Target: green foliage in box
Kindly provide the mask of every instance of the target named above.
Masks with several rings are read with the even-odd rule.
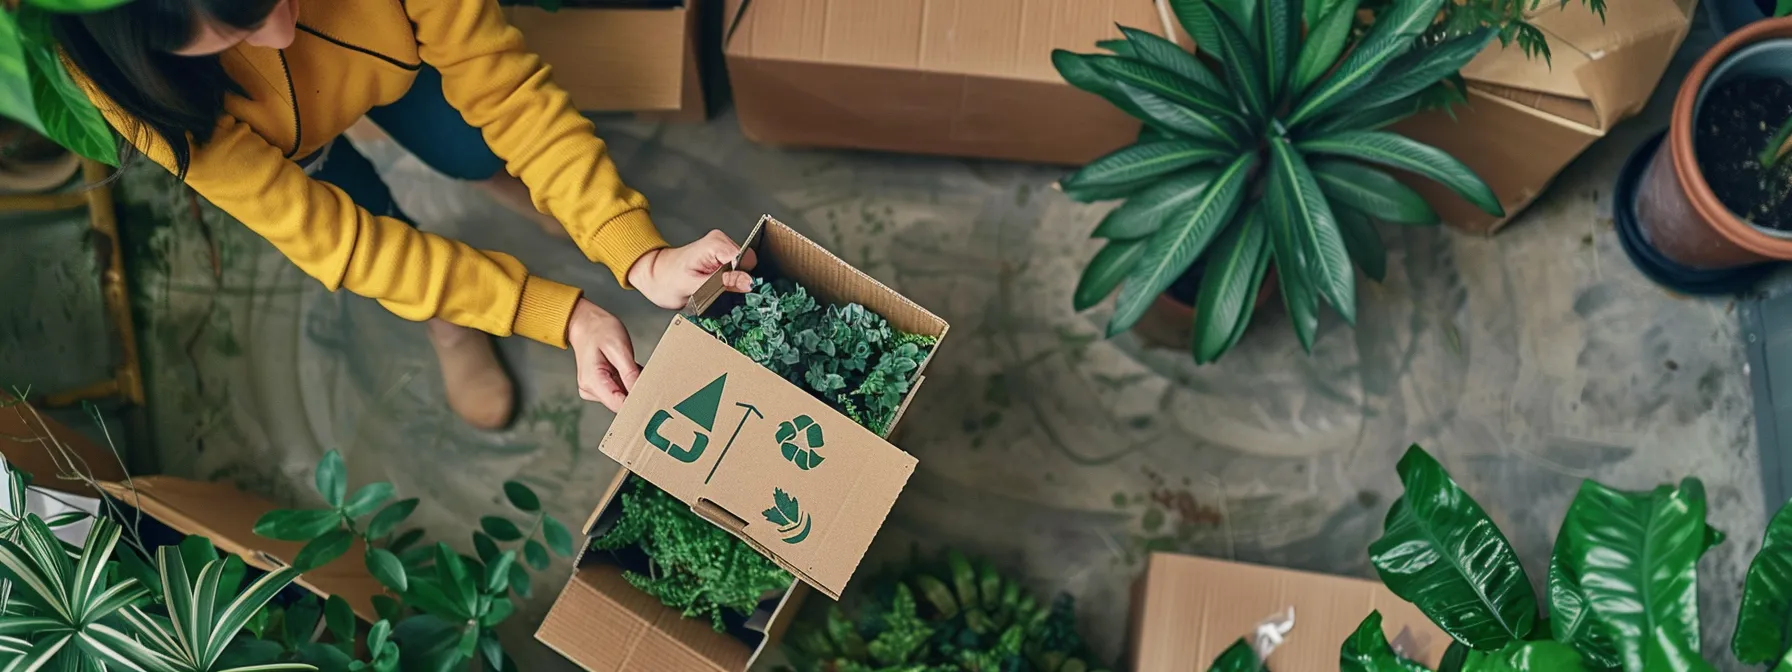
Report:
[[[932,337],[895,331],[883,317],[857,304],[823,305],[796,283],[788,281],[769,282],[756,277],[752,291],[744,296],[743,303],[718,318],[698,318],[695,323],[758,363],[808,391],[860,425],[883,437],[911,387],[916,372],[938,340]]]
[[[851,615],[834,605],[822,623],[796,623],[789,654],[802,672],[1087,672],[1096,668],[1077,629],[1073,601],[1065,594],[1043,605],[1028,590],[986,561],[975,563],[957,551],[948,551],[939,566],[917,565],[902,576],[879,583],[859,597]]]
[[[709,617],[716,631],[725,631],[724,610],[731,610],[744,617],[752,614],[763,597],[790,587],[793,577],[737,537],[698,516],[685,504],[637,476],[630,476],[630,487],[619,495],[623,512],[614,527],[592,543],[595,549],[608,551],[636,545],[648,555],[652,567],[648,573],[626,572],[623,577],[635,587],[655,597],[668,606],[681,610],[684,617]]]

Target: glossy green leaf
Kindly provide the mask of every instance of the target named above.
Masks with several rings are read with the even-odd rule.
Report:
[[[511,549],[505,551],[495,560],[486,567],[483,586],[487,593],[497,593],[505,590],[508,584],[510,568],[516,565],[517,550]]]
[[[551,560],[548,549],[540,542],[530,538],[523,547],[523,556],[528,566],[538,571],[544,571],[550,566]]]
[[[1385,280],[1387,261],[1387,251],[1380,235],[1371,219],[1357,210],[1347,207],[1334,207],[1333,213],[1351,259],[1369,279],[1379,282]]]
[[[1370,131],[1384,128],[1426,109],[1417,98],[1410,98],[1402,101],[1367,109],[1346,108],[1300,130],[1299,137],[1320,137],[1346,131]]]
[[[1269,219],[1291,227],[1305,263],[1305,275],[1321,297],[1325,298],[1347,322],[1355,324],[1355,275],[1340,232],[1325,196],[1303,158],[1284,137],[1270,140],[1271,161],[1267,198],[1272,207],[1268,214]]]
[[[1262,662],[1258,658],[1255,652],[1244,638],[1240,638],[1217,657],[1209,668],[1207,672],[1257,672],[1263,668]]]
[[[1257,0],[1208,0],[1209,6],[1219,9],[1218,16],[1226,16],[1237,25],[1243,35],[1248,37],[1253,36],[1257,33],[1257,24],[1261,19]]]
[[[331,595],[325,602],[325,616],[326,628],[338,646],[346,645],[352,650],[356,637],[356,618],[352,608],[346,600],[339,595]]]
[[[498,541],[505,542],[512,542],[522,538],[522,532],[511,520],[497,516],[485,516],[480,519],[480,527],[485,533]]]
[[[1302,0],[1257,0],[1257,40],[1262,56],[1262,65],[1268,97],[1265,109],[1273,110],[1282,96],[1301,49],[1302,25]]]
[[[1249,174],[1256,161],[1255,154],[1245,154],[1232,162],[1210,183],[1200,196],[1170,217],[1149,240],[1146,251],[1122,286],[1108,330],[1110,336],[1123,332],[1138,321],[1152,301],[1172,284],[1195,260],[1222,229],[1232,222],[1238,210]]]
[[[1220,42],[1220,50],[1224,53],[1223,68],[1231,91],[1249,119],[1258,120],[1265,118],[1274,102],[1267,80],[1263,61],[1259,53],[1252,47],[1249,28],[1241,25],[1221,12],[1214,16]],[[1239,0],[1251,6],[1255,6],[1255,0]]]
[[[478,647],[485,662],[483,668],[484,672],[500,672],[504,670],[503,664],[504,656],[502,648],[495,634],[488,631],[480,636],[478,640]]]
[[[396,555],[386,549],[376,548],[370,548],[365,555],[364,561],[371,575],[382,585],[398,593],[402,594],[408,587],[408,576],[403,564]]]
[[[346,529],[335,529],[305,544],[290,564],[301,572],[308,572],[328,564],[346,553],[356,537]]]
[[[1127,240],[1145,238],[1157,232],[1167,218],[1195,201],[1221,171],[1216,168],[1201,167],[1184,171],[1163,179],[1150,188],[1131,198],[1104,217],[1093,232],[1092,237],[1113,240]]]
[[[1620,661],[1626,670],[1642,670],[1650,658],[1674,653],[1655,651],[1663,641],[1654,634],[1659,627],[1666,638],[1680,642],[1696,657],[1699,650],[1696,567],[1706,539],[1705,496],[1701,482],[1688,478],[1678,488],[1663,485],[1648,493],[1622,492],[1591,481],[1584,481],[1563,522],[1557,554],[1566,568],[1579,578],[1579,586],[1594,617],[1608,628]]]
[[[1146,250],[1146,239],[1108,241],[1085,268],[1078,282],[1073,297],[1073,307],[1080,312],[1096,305],[1108,296],[1133,269]]]
[[[1125,39],[1108,39],[1097,41],[1096,47],[1120,56],[1133,57],[1137,57],[1137,52],[1133,45]]]
[[[402,618],[405,606],[397,600],[387,595],[375,595],[371,599],[375,611],[382,619],[395,622]]]
[[[1469,168],[1443,151],[1397,134],[1377,131],[1348,131],[1300,142],[1299,147],[1301,151],[1356,159],[1408,171],[1438,182],[1490,214],[1503,217],[1504,211],[1492,190]]]
[[[394,538],[387,547],[388,549],[402,557],[409,552],[414,544],[422,539],[423,535],[423,530],[419,529],[412,529]]]
[[[547,546],[557,554],[563,557],[572,557],[574,553],[571,535],[565,526],[557,519],[552,516],[544,516],[542,520],[542,536]]]
[[[532,584],[530,574],[520,565],[513,565],[509,571],[509,587],[512,593],[519,597],[526,599],[530,597],[532,592]]]
[[[1148,123],[1157,125],[1181,136],[1229,148],[1236,139],[1236,134],[1217,118],[1177,103],[1156,93],[1123,81],[1115,81],[1116,89],[1143,115],[1139,118]]]
[[[407,498],[387,505],[378,512],[369,522],[366,529],[367,536],[374,539],[381,539],[391,533],[413,513],[421,500],[414,498]],[[403,549],[395,549],[395,553]]]
[[[507,499],[511,505],[522,511],[531,513],[538,512],[541,507],[540,499],[533,490],[526,485],[516,481],[506,481],[502,487]]]
[[[1604,669],[1618,668],[1620,664],[1614,644],[1607,629],[1587,605],[1585,596],[1580,587],[1580,577],[1566,563],[1568,537],[1558,535],[1547,574],[1547,588],[1551,634],[1555,640],[1573,646],[1589,663]]]
[[[1643,669],[1652,672],[1656,670],[1678,672],[1716,672],[1715,668],[1699,657],[1696,635],[1692,640],[1685,639],[1678,635],[1671,634],[1667,628],[1657,628],[1654,632],[1647,650]]]
[[[1371,85],[1351,97],[1341,105],[1340,109],[1367,109],[1407,99],[1456,73],[1484,49],[1495,34],[1494,29],[1485,28],[1446,40],[1434,46],[1414,50],[1393,59]]]
[[[1332,160],[1315,161],[1312,168],[1321,190],[1331,201],[1342,204],[1384,221],[1412,225],[1436,225],[1439,220],[1435,212],[1423,197],[1385,172],[1356,163]]]
[[[1196,48],[1217,60],[1224,61],[1225,56],[1220,49],[1220,41],[1214,11],[1207,0],[1170,0],[1170,5],[1179,22],[1187,33],[1194,39]]]
[[[1310,353],[1314,342],[1318,321],[1319,297],[1309,278],[1308,267],[1299,243],[1295,236],[1293,222],[1267,215],[1264,220],[1269,229],[1268,233],[1285,309],[1290,317],[1291,324],[1304,351]],[[1280,209],[1265,203],[1266,212],[1275,212]]]
[[[1771,672],[1792,672],[1792,651],[1788,651],[1785,657],[1781,658],[1772,668]],[[1792,1],[1792,0],[1781,0],[1784,1]]]
[[[14,14],[10,12],[0,12],[0,114],[19,122],[37,132],[43,133],[44,128],[38,117],[32,95],[30,65],[20,27]]]
[[[1232,342],[1232,336],[1238,329],[1240,320],[1247,320],[1258,291],[1257,274],[1269,252],[1266,236],[1266,227],[1254,217],[1245,217],[1236,225],[1228,227],[1213,244],[1208,254],[1195,309],[1192,350],[1197,364],[1214,362]]]
[[[1251,275],[1247,286],[1252,288],[1246,302],[1230,336],[1220,350],[1220,354],[1230,351],[1241,339],[1244,333],[1249,329],[1258,301],[1258,297],[1271,264],[1273,253],[1268,224],[1263,217],[1264,209],[1259,202],[1246,215],[1245,225],[1263,229],[1265,241],[1254,270]]]
[[[372,513],[395,495],[395,487],[390,482],[376,482],[363,486],[347,499],[343,507],[345,514],[351,518],[358,518]]]
[[[18,27],[24,38],[22,51],[28,61],[27,68],[31,88],[30,92],[44,136],[82,156],[111,165],[117,165],[117,145],[111,128],[64,67],[49,25],[50,13],[27,5],[17,13]]]
[[[1152,33],[1122,26],[1120,30],[1134,47],[1138,59],[1173,73],[1191,82],[1207,93],[1225,96],[1227,89],[1223,81],[1211,71],[1193,54],[1172,42]]]
[[[1141,61],[1111,56],[1092,56],[1088,59],[1098,72],[1112,78],[1116,84],[1126,84],[1148,91],[1195,112],[1208,121],[1214,132],[1223,135],[1237,132],[1231,122],[1244,122],[1230,96],[1223,90],[1211,90],[1173,72]]]
[[[1782,505],[1768,523],[1760,550],[1753,558],[1745,577],[1736,626],[1731,642],[1732,651],[1740,662],[1754,664],[1767,664],[1778,660],[1792,649],[1792,632],[1787,631],[1792,622],[1792,504]]]
[[[1067,192],[1083,188],[1126,184],[1158,177],[1196,165],[1222,162],[1233,157],[1237,153],[1216,145],[1186,140],[1168,140],[1130,145],[1093,161],[1077,172],[1061,180],[1060,184]]]
[[[1289,89],[1295,96],[1303,93],[1329,71],[1341,55],[1348,41],[1357,10],[1356,0],[1342,0],[1334,5],[1330,11],[1317,20],[1309,23],[1309,31],[1290,75]],[[1308,0],[1307,6],[1312,7],[1324,4],[1319,0]]]
[[[317,490],[331,507],[339,507],[343,505],[347,492],[346,467],[343,458],[338,450],[330,450],[318,463],[315,474],[315,485]]]
[[[341,521],[340,515],[335,510],[300,510],[283,509],[271,511],[262,515],[255,523],[253,531],[256,535],[271,539],[283,541],[304,542],[320,537],[339,528]]]
[[[1146,119],[1145,114],[1124,95],[1117,88],[1110,77],[1096,71],[1090,60],[1098,56],[1079,54],[1061,49],[1057,49],[1052,52],[1052,61],[1056,70],[1073,87],[1098,95],[1135,118]]]
[[[1415,40],[1436,18],[1443,0],[1394,0],[1393,4],[1379,13],[1373,25],[1331,74],[1321,79],[1308,94],[1301,98],[1286,121],[1289,126],[1295,126],[1324,114],[1369,85],[1394,58],[1406,52]]]
[[[1379,611],[1371,611],[1341,647],[1339,672],[1428,672],[1423,666],[1400,657],[1386,640],[1382,625],[1382,617]]]
[[[1536,624],[1538,605],[1527,576],[1509,542],[1480,506],[1452,480],[1440,464],[1417,445],[1410,447],[1396,467],[1405,490],[1390,509],[1384,523],[1384,534],[1370,544],[1371,561],[1387,588],[1418,607],[1446,633],[1478,650],[1498,649],[1529,636]]]
[[[1524,642],[1514,642],[1499,650],[1487,652],[1477,651],[1471,652],[1463,668],[1464,672],[1577,672],[1588,670],[1580,654],[1569,646],[1552,640],[1539,640]]]

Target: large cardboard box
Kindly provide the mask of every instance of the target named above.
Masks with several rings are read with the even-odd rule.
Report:
[[[568,91],[578,109],[591,112],[630,111],[678,121],[702,121],[707,115],[699,46],[699,13],[696,0],[684,0],[669,6],[632,7],[628,6],[596,7],[565,6],[550,12],[531,6],[509,6],[504,9],[509,22],[523,32],[526,45],[551,67],[553,82]]]
[[[795,576],[791,589],[767,597],[743,626],[717,634],[707,621],[689,620],[626,583],[622,571],[645,571],[645,558],[595,551],[580,552],[575,573],[545,619],[536,639],[593,672],[680,670],[741,671],[778,639],[807,587],[838,600],[915,468],[917,460],[680,316],[674,318],[599,447],[624,467],[583,529],[587,539],[603,535],[621,512],[614,504],[632,473],[692,507],[696,513],[733,534]],[[944,338],[949,325],[772,218],[765,216],[743,244],[757,253],[759,275],[796,280],[821,302],[861,304],[902,331]],[[719,272],[693,300],[688,315],[719,315],[743,299],[722,293]],[[811,425],[820,428],[821,445],[812,457],[783,450],[782,428]],[[891,429],[922,385],[926,362],[922,363]]]
[[[1413,605],[1397,597],[1378,582],[1157,552],[1149,558],[1146,572],[1135,587],[1131,633],[1132,669],[1138,672],[1161,672],[1167,670],[1202,670],[1241,637],[1251,642],[1260,622],[1292,613],[1292,624],[1266,662],[1269,669],[1297,671],[1338,670],[1340,646],[1372,611],[1380,610],[1385,635],[1401,655],[1436,669],[1451,640]]]

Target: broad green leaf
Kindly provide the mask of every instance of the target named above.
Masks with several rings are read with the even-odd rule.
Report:
[[[444,543],[438,542],[435,553],[436,557],[436,568],[444,590],[448,597],[460,605],[469,617],[474,613],[478,592],[474,577],[469,572],[462,558]]]
[[[484,633],[479,637],[478,646],[486,664],[483,669],[487,672],[501,672],[505,669],[503,665],[504,655],[501,645],[495,635],[489,631]]]
[[[1347,207],[1334,207],[1333,212],[1350,257],[1369,279],[1380,282],[1385,279],[1387,260],[1386,248],[1371,219],[1357,210]]]
[[[379,511],[367,525],[366,532],[368,537],[374,539],[381,539],[391,533],[411,515],[417,507],[420,501],[416,498],[407,498],[387,505]],[[395,549],[395,552],[403,549]]]
[[[1536,625],[1537,602],[1526,573],[1506,538],[1476,502],[1456,484],[1438,462],[1414,444],[1396,466],[1405,491],[1393,504],[1384,522],[1384,534],[1370,544],[1371,562],[1390,591],[1414,604],[1450,636],[1478,650],[1498,649],[1529,636]]]
[[[503,485],[504,492],[511,505],[522,511],[532,513],[539,511],[541,506],[539,498],[533,490],[526,485],[516,481],[506,481]]]
[[[177,545],[185,568],[190,575],[198,575],[205,566],[214,560],[218,559],[218,552],[209,538],[196,535],[188,535]]]
[[[480,620],[481,627],[491,628],[501,623],[515,612],[515,604],[508,598],[498,598],[493,601],[490,610]]]
[[[1227,88],[1223,81],[1209,70],[1195,55],[1166,39],[1152,33],[1121,26],[1120,30],[1133,45],[1138,58],[1150,64],[1164,69],[1192,82],[1207,92],[1222,96],[1226,95]]]
[[[419,529],[412,529],[400,535],[392,540],[387,546],[388,549],[402,557],[417,542],[421,540],[423,536],[423,530]]]
[[[1340,653],[1340,672],[1428,672],[1423,666],[1400,657],[1386,640],[1382,625],[1382,617],[1378,610],[1370,613],[1344,643]]]
[[[325,616],[326,628],[339,647],[347,646],[351,653],[356,639],[357,621],[352,608],[346,600],[339,595],[332,595],[325,601]]]
[[[1061,49],[1057,49],[1052,52],[1052,60],[1055,68],[1066,82],[1079,89],[1098,95],[1135,118],[1146,119],[1145,114],[1115,87],[1111,78],[1096,71],[1090,60],[1093,56],[1076,53]]]
[[[1107,39],[1098,41],[1097,40],[1096,47],[1121,56],[1134,57],[1138,56],[1136,51],[1131,43],[1123,39]]]
[[[1355,277],[1348,254],[1326,198],[1301,156],[1285,137],[1270,140],[1271,165],[1267,197],[1272,206],[1267,218],[1291,228],[1305,262],[1304,276],[1347,322],[1355,324]]]
[[[486,567],[483,586],[486,593],[500,593],[507,587],[510,568],[515,565],[517,551],[513,549],[504,551],[500,556]]]
[[[1221,230],[1233,221],[1238,210],[1248,176],[1256,162],[1255,154],[1246,153],[1232,162],[1210,183],[1200,196],[1168,219],[1150,239],[1145,253],[1123,285],[1107,330],[1110,336],[1123,332],[1138,321],[1152,301],[1189,267]]]
[[[1153,179],[1147,179],[1139,181],[1095,186],[1066,188],[1061,184],[1054,185],[1068,198],[1079,203],[1087,203],[1130,198],[1154,185],[1159,180]],[[1162,134],[1162,139],[1172,139],[1177,137],[1169,134]],[[1151,129],[1150,125],[1141,128]]]
[[[1688,478],[1678,488],[1663,485],[1648,493],[1622,492],[1591,481],[1584,481],[1564,520],[1560,536],[1565,542],[1556,550],[1566,568],[1579,577],[1579,585],[1595,618],[1609,629],[1620,661],[1626,670],[1643,670],[1648,659],[1674,653],[1658,651],[1664,638],[1680,643],[1696,657],[1699,650],[1696,565],[1705,543],[1705,496],[1701,482]]]
[[[1312,167],[1320,188],[1329,199],[1384,221],[1412,225],[1434,225],[1439,221],[1435,212],[1422,196],[1384,172],[1356,163],[1332,160],[1315,161]]]
[[[1367,109],[1400,101],[1418,93],[1456,73],[1484,49],[1496,33],[1491,28],[1483,28],[1467,34],[1449,39],[1434,46],[1413,50],[1394,59],[1381,73],[1371,85],[1351,97],[1341,105],[1340,109]]]
[[[1247,319],[1259,288],[1254,282],[1269,250],[1266,240],[1266,228],[1258,218],[1247,216],[1237,225],[1228,227],[1213,244],[1210,253],[1206,255],[1206,264],[1195,309],[1192,350],[1197,364],[1203,364],[1215,361],[1231,343],[1240,321]]]
[[[571,535],[565,526],[557,519],[552,516],[544,516],[542,522],[542,533],[543,539],[549,548],[562,557],[572,557],[574,553]]]
[[[1256,34],[1257,28],[1257,22],[1262,19],[1258,14],[1258,7],[1257,0],[1208,0],[1209,6],[1219,9],[1217,15],[1226,17],[1236,24],[1242,34],[1248,37]]]
[[[315,485],[317,490],[331,507],[341,507],[347,494],[346,468],[342,455],[336,450],[330,450],[318,463],[315,474]]]
[[[1650,671],[1695,672],[1715,672],[1715,668],[1699,657],[1696,634],[1690,641],[1670,632],[1665,628],[1658,627],[1651,636],[1652,643],[1647,649],[1647,656],[1641,669]]]
[[[521,565],[513,565],[510,570],[509,583],[511,592],[520,597],[526,599],[530,597],[532,592],[532,582],[529,574]]]
[[[370,548],[365,555],[364,561],[371,575],[382,585],[400,594],[404,593],[408,586],[408,577],[402,562],[396,556],[388,550],[379,548]]]
[[[1213,144],[1184,140],[1170,140],[1131,145],[1097,159],[1059,182],[1066,192],[1091,187],[1127,184],[1155,178],[1192,166],[1209,163],[1218,163],[1233,157],[1236,153]]]
[[[495,540],[489,535],[481,531],[475,531],[472,535],[476,556],[483,562],[489,562],[497,557],[501,552]]]
[[[32,95],[30,67],[22,34],[15,15],[11,12],[0,12],[0,114],[23,124],[34,131],[41,133],[45,130],[38,117]]]
[[[1348,131],[1299,142],[1301,152],[1317,153],[1356,159],[1408,171],[1438,182],[1460,195],[1489,214],[1503,217],[1504,211],[1492,190],[1469,168],[1443,151],[1396,134],[1377,131]]]
[[[1146,241],[1143,239],[1108,241],[1085,268],[1078,282],[1073,297],[1074,309],[1080,312],[1094,306],[1107,297],[1131,271],[1146,250]]]
[[[1187,33],[1194,39],[1196,48],[1218,60],[1224,61],[1224,55],[1219,48],[1220,40],[1214,12],[1207,0],[1170,0],[1170,5],[1179,22]]]
[[[363,486],[347,499],[343,507],[345,514],[350,518],[358,518],[373,513],[379,507],[394,496],[395,490],[394,486],[388,482],[376,482]]]
[[[1224,53],[1223,69],[1233,94],[1249,119],[1260,120],[1273,111],[1269,108],[1274,102],[1267,81],[1263,63],[1259,53],[1251,45],[1249,27],[1241,25],[1221,12],[1215,15],[1221,49]],[[1255,0],[1238,0],[1249,6],[1255,7]]]
[[[521,539],[523,535],[520,529],[510,520],[496,516],[485,516],[480,519],[480,526],[483,531],[498,541],[509,542]]]
[[[1091,237],[1113,240],[1130,240],[1148,237],[1158,231],[1165,219],[1195,201],[1221,171],[1215,168],[1202,167],[1188,170],[1163,179],[1150,188],[1129,199],[1106,216],[1097,226]]]
[[[1772,668],[1771,672],[1792,672],[1792,651],[1788,651],[1785,657],[1781,658]],[[1792,1],[1792,0],[1782,0],[1782,2]]]
[[[1258,658],[1255,652],[1245,639],[1240,638],[1217,657],[1209,668],[1207,672],[1257,672],[1263,668],[1262,662]]]
[[[26,4],[35,6],[61,13],[91,13],[123,5],[131,0],[25,0]]]
[[[292,566],[302,572],[308,572],[326,565],[346,553],[356,537],[346,529],[336,529],[305,544],[292,562]]]
[[[1269,241],[1270,235],[1268,225],[1263,218],[1263,207],[1260,203],[1251,208],[1251,212],[1246,215],[1245,225],[1263,229],[1265,241],[1255,268],[1250,277],[1248,286],[1254,288],[1239,317],[1229,338],[1221,349],[1221,354],[1228,352],[1240,341],[1244,333],[1249,329],[1260,292],[1272,261],[1272,246]]]
[[[1568,537],[1560,534],[1556,540],[1547,576],[1548,609],[1551,634],[1555,640],[1572,646],[1588,661],[1603,669],[1614,669],[1620,666],[1615,647],[1608,631],[1588,606],[1580,585],[1580,577],[1566,563]]]
[[[1123,81],[1115,81],[1115,87],[1143,116],[1138,117],[1147,123],[1154,124],[1185,137],[1230,147],[1236,139],[1236,134],[1215,118],[1170,100],[1156,93]]]
[[[542,543],[530,538],[523,547],[523,556],[528,566],[538,571],[544,571],[550,566],[551,560],[548,550]]]
[[[376,595],[371,598],[376,614],[386,621],[397,621],[403,616],[404,605],[397,600],[387,595]]]
[[[1225,138],[1238,132],[1234,122],[1243,123],[1244,119],[1240,116],[1231,99],[1224,91],[1212,91],[1165,69],[1130,59],[1108,56],[1094,56],[1088,58],[1097,71],[1112,78],[1116,84],[1126,84],[1148,91],[1196,113],[1215,134]]]
[[[1302,27],[1302,0],[1252,0],[1258,2],[1257,33],[1257,43],[1262,53],[1262,64],[1267,94],[1265,109],[1273,111],[1281,99],[1301,47]]]
[[[1311,353],[1318,322],[1319,297],[1310,280],[1305,257],[1295,236],[1293,222],[1265,216],[1264,221],[1269,228],[1269,236],[1285,309],[1290,316],[1291,324],[1304,351]],[[1265,203],[1266,212],[1275,212],[1276,208]]]
[[[1335,133],[1347,131],[1366,131],[1382,129],[1426,109],[1416,97],[1397,102],[1368,109],[1347,108],[1299,130],[1299,137],[1321,137]]]
[[[1496,651],[1475,651],[1469,654],[1468,662],[1462,667],[1467,672],[1575,672],[1588,670],[1580,654],[1569,646],[1552,640],[1539,640],[1524,642],[1514,642]]]
[[[1764,664],[1776,661],[1792,649],[1788,628],[1792,623],[1792,504],[1782,505],[1768,523],[1760,550],[1753,558],[1746,574],[1731,647],[1737,659],[1748,664]]]
[[[1309,23],[1309,30],[1290,77],[1289,90],[1295,97],[1303,93],[1329,71],[1342,53],[1350,35],[1357,9],[1356,0],[1339,0],[1323,18]],[[1319,0],[1307,0],[1308,8],[1324,4]]]
[[[1366,36],[1355,46],[1331,74],[1321,79],[1317,85],[1295,105],[1293,113],[1287,118],[1287,125],[1294,126],[1318,117],[1369,85],[1394,58],[1407,51],[1415,40],[1436,18],[1443,0],[1394,0],[1392,6],[1380,12]]]
[[[50,139],[82,156],[111,165],[117,166],[117,145],[111,128],[83,91],[68,74],[57,51],[54,37],[49,26],[50,14],[40,9],[28,5],[20,9],[17,17],[25,42],[22,49],[26,57],[32,97],[43,132]]]

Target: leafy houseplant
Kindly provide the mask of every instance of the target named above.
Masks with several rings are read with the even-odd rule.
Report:
[[[111,128],[64,67],[50,26],[53,14],[101,11],[117,6],[130,0],[16,0],[0,11],[0,115],[85,157],[111,165],[117,165],[117,149]]]
[[[1147,125],[1138,142],[1096,160],[1059,183],[1064,192],[1076,201],[1126,200],[1102,220],[1092,235],[1107,242],[1081,275],[1073,302],[1085,310],[1120,288],[1109,336],[1135,325],[1154,299],[1201,259],[1192,349],[1197,362],[1212,362],[1238,342],[1251,316],[1253,301],[1272,263],[1297,335],[1304,348],[1311,349],[1322,299],[1350,323],[1355,320],[1355,262],[1373,280],[1384,276],[1386,252],[1370,220],[1422,225],[1438,222],[1427,202],[1376,166],[1411,172],[1440,182],[1489,213],[1504,214],[1494,194],[1470,169],[1438,149],[1378,129],[1420,110],[1424,102],[1456,91],[1448,81],[1494,37],[1495,30],[1479,29],[1432,44],[1419,43],[1444,4],[1442,0],[1393,0],[1359,36],[1354,30],[1358,0],[1331,0],[1304,8],[1300,0],[1170,0],[1174,13],[1202,50],[1200,58],[1151,33],[1122,27],[1126,39],[1102,42],[1109,55],[1054,51],[1054,65],[1070,84],[1105,98]]]
[[[1397,466],[1405,491],[1389,510],[1383,536],[1370,544],[1370,559],[1388,588],[1420,609],[1454,640],[1440,670],[1504,672],[1606,670],[1687,672],[1714,669],[1700,658],[1697,563],[1704,553],[1724,541],[1724,535],[1707,524],[1703,484],[1692,478],[1644,492],[1624,492],[1586,480],[1568,510],[1547,569],[1546,594],[1540,599],[1510,543],[1481,508],[1430,455],[1414,445]],[[1778,672],[1792,669],[1792,511],[1792,504],[1775,514],[1747,573],[1731,649],[1744,664],[1775,664]],[[1396,656],[1382,636],[1378,614],[1372,614],[1342,649],[1343,670],[1425,670]]]
[[[860,599],[851,618],[836,605],[831,607],[823,624],[799,623],[790,648],[791,658],[803,672],[999,672],[1011,670],[1033,670],[1039,672],[1086,672],[1093,670],[1085,644],[1077,632],[1074,605],[1067,595],[1042,605],[1028,590],[987,562],[974,563],[957,551],[948,551],[942,567],[917,566],[902,576],[881,582]]]

